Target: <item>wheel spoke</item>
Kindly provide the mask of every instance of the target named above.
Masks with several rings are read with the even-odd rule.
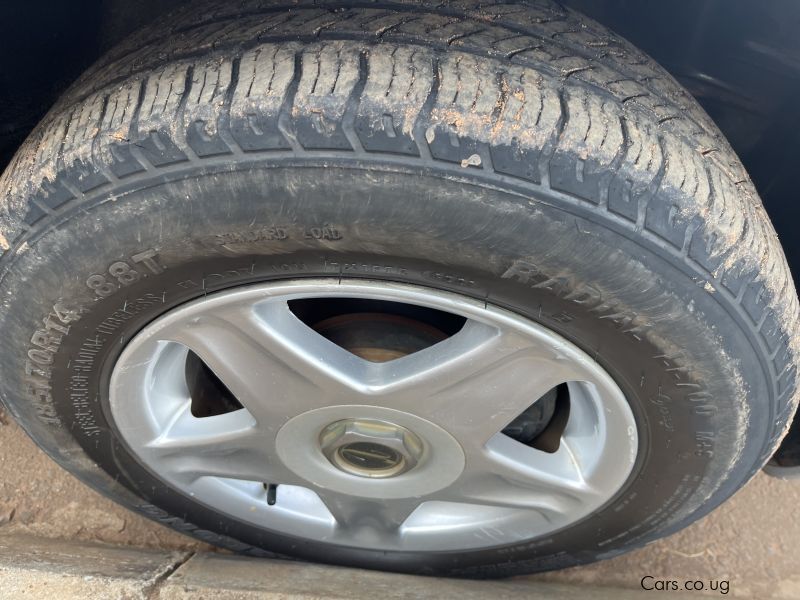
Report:
[[[543,395],[558,384],[581,375],[574,365],[562,360],[553,349],[532,345],[529,339],[469,319],[461,331],[444,341],[412,355],[387,363],[385,378],[388,382],[382,404],[416,414],[441,426],[461,440],[474,444],[483,444]]]
[[[196,418],[191,415],[190,405],[188,401],[176,413],[164,431],[144,447],[146,453],[155,459],[174,475],[190,481],[202,476],[212,476],[272,483],[293,483],[298,479],[280,463],[276,456],[270,438],[259,431],[252,417],[244,409],[212,417]]]
[[[420,500],[416,498],[384,499],[376,499],[351,496],[326,490],[317,492],[337,522],[337,527],[368,532],[363,534],[385,537],[397,535],[399,529],[412,513],[420,504]]]
[[[578,465],[568,446],[562,443],[556,453],[547,453],[530,448],[503,435],[497,435],[491,439],[483,451],[475,450],[468,458],[469,468],[455,484],[441,492],[438,499],[451,501],[537,511],[549,518],[561,514],[567,514],[593,502],[598,498],[598,492],[585,481]]]
[[[265,429],[275,431],[291,416],[352,397],[362,385],[368,366],[366,362],[344,350],[313,331],[292,314],[286,302],[266,301],[253,306],[236,305],[197,318],[190,323],[160,332],[163,338],[183,344],[196,353],[254,416]]]

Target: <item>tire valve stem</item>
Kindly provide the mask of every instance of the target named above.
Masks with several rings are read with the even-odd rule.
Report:
[[[277,490],[278,484],[271,484],[263,483],[264,487],[267,493],[267,503],[270,507],[276,503]]]

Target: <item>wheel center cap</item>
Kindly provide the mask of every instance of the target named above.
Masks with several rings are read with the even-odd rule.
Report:
[[[397,476],[414,468],[422,457],[425,446],[421,439],[405,427],[390,422],[373,419],[344,419],[333,422],[323,429],[320,435],[320,448],[331,463],[342,471],[359,477],[382,478]]]
[[[442,428],[413,414],[383,407],[364,405],[339,405],[320,408],[300,414],[286,422],[276,435],[276,448],[280,460],[297,475],[319,486],[341,493],[369,498],[403,498],[426,495],[449,485],[459,477],[465,466],[465,456],[459,443]]]

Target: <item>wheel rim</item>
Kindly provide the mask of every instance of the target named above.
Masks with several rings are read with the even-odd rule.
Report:
[[[622,391],[600,365],[570,342],[531,320],[472,298],[416,286],[358,280],[307,279],[245,287],[215,294],[174,309],[151,323],[130,341],[112,370],[109,399],[112,418],[129,449],[154,475],[193,499],[240,521],[310,540],[377,550],[446,551],[485,548],[532,539],[571,525],[597,510],[617,493],[633,470],[638,442],[635,420]],[[291,302],[313,299],[366,299],[457,315],[464,324],[449,336],[401,357],[368,361],[328,339],[296,316]],[[503,434],[504,428],[556,387],[567,390],[569,408],[555,447],[545,451]],[[239,405],[215,415],[195,417],[186,364],[189,356],[197,356],[229,390]]]

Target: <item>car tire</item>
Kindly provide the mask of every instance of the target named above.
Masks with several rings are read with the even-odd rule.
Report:
[[[78,478],[133,510],[204,541],[240,552],[407,572],[467,576],[503,576],[566,567],[614,556],[679,530],[716,507],[750,479],[774,452],[795,410],[798,306],[795,289],[778,240],[749,178],[729,145],[699,105],[654,61],[593,21],[551,2],[391,2],[352,8],[308,2],[191,3],[115,48],[72,86],[21,148],[0,181],[4,201],[0,218],[0,330],[5,341],[0,388],[4,404],[38,445]],[[592,512],[543,535],[438,551],[331,544],[253,525],[175,487],[138,455],[119,425],[110,395],[115,364],[140,333],[155,322],[217,295],[287,282],[395,285],[453,295],[525,319],[593,360],[622,391],[636,431],[636,446],[625,480]]]

